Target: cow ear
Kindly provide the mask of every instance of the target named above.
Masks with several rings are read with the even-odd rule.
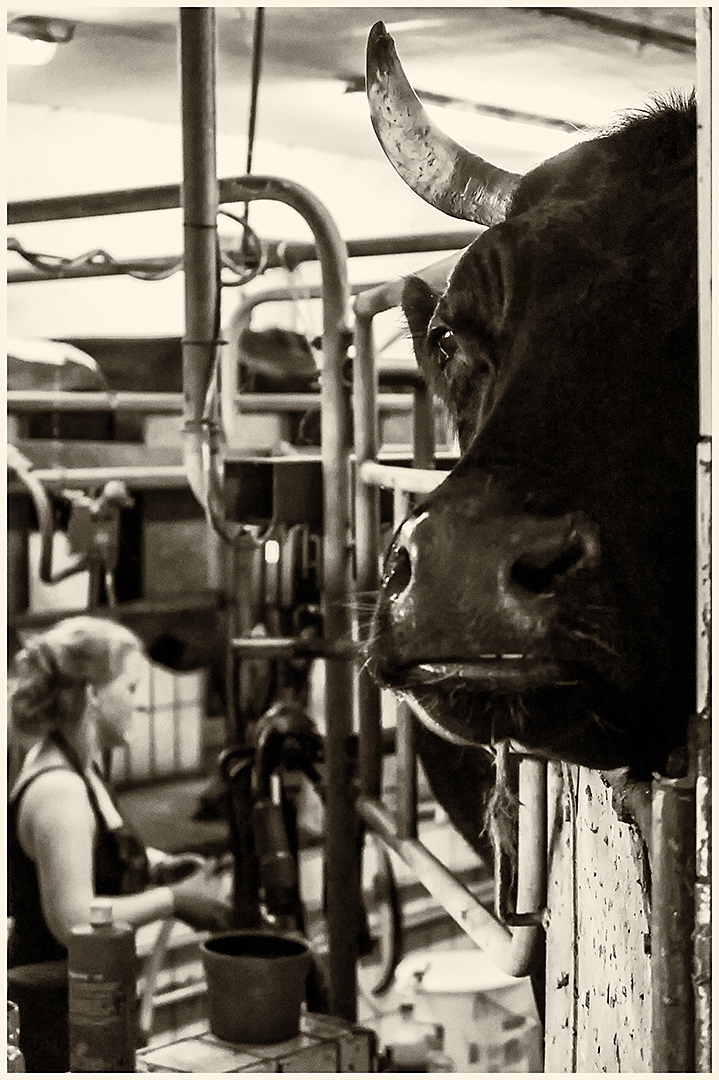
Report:
[[[429,348],[428,330],[442,293],[434,289],[419,277],[408,277],[405,282],[402,299],[403,310],[413,342],[414,351],[418,363],[431,390],[447,409],[450,420],[456,431],[458,423],[456,404],[453,399],[445,374],[440,370]]]
[[[420,366],[424,366],[426,355],[427,331],[441,294],[435,290],[422,279],[418,277],[410,276],[405,281],[402,297],[402,306],[409,330],[412,337],[416,356]]]

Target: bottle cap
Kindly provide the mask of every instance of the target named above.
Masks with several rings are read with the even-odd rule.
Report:
[[[92,904],[90,908],[90,923],[94,926],[111,924],[113,921],[113,913],[112,904],[107,901],[103,901]]]

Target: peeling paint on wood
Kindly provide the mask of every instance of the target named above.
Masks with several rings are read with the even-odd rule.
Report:
[[[548,888],[546,1072],[651,1072],[650,940],[647,873],[643,846],[637,829],[618,820],[611,804],[611,791],[597,773],[582,768],[554,765],[549,768],[549,873]]]

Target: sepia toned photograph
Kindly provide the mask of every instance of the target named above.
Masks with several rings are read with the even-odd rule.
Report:
[[[7,1073],[711,1073],[711,673],[712,7],[308,6],[59,6],[7,10]]]

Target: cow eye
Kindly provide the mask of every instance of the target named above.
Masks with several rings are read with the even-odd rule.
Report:
[[[452,331],[446,328],[438,327],[431,332],[430,338],[432,346],[435,348],[439,355],[439,364],[443,369],[450,363],[457,351],[458,345]]]

